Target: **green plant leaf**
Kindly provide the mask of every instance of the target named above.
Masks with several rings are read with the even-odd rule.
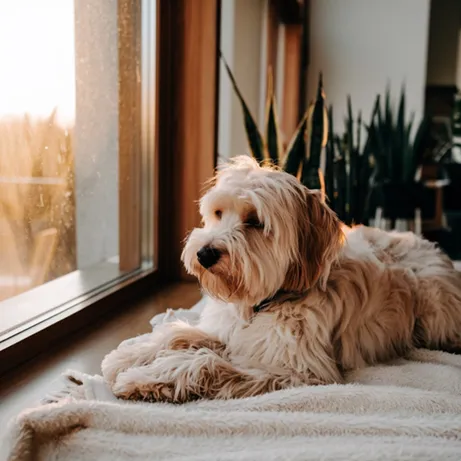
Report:
[[[377,181],[384,180],[387,170],[387,159],[385,155],[381,150],[379,138],[378,134],[378,130],[376,122],[372,122],[369,126],[365,126],[368,133],[369,138],[367,142],[369,142],[369,154],[373,157],[374,165],[374,179]]]
[[[335,144],[339,155],[338,156],[338,157],[343,158],[345,158],[345,154],[343,144],[339,136],[335,135],[334,138]]]
[[[402,179],[404,183],[414,182],[414,176],[412,179],[411,176],[414,154],[413,147],[410,141],[411,132],[413,124],[414,118],[415,113],[412,113],[410,117],[410,121],[405,129],[403,142],[402,143],[402,155],[403,159],[402,166]]]
[[[307,158],[303,158],[303,164],[301,181],[303,185],[312,190],[323,190],[322,183],[320,175],[320,168],[316,168],[315,166],[312,166]]]
[[[338,151],[338,155],[335,159],[334,164],[334,175],[336,183],[335,188],[335,210],[339,218],[344,222],[346,218],[346,184],[347,180],[346,165],[345,154],[341,140],[339,136],[335,136],[334,141]]]
[[[408,140],[410,139],[411,132],[413,125],[415,117],[415,113],[413,111],[410,115],[410,118],[408,124],[406,128],[406,132]]]
[[[310,131],[309,148],[309,165],[317,170],[320,166],[321,152],[325,134],[324,131],[324,108],[323,85],[322,73],[319,77],[316,99],[312,113],[308,120],[308,123],[311,129]]]
[[[388,169],[388,138],[386,126],[386,114],[382,113],[380,96],[378,94],[376,101],[375,110],[372,117],[372,120],[368,128],[371,130],[371,140],[370,138],[372,154],[376,162],[375,168],[377,167],[379,162],[379,169],[376,169],[377,177],[383,178],[387,175]],[[389,104],[387,96],[386,106]]]
[[[333,107],[331,104],[328,109],[328,140],[334,143],[334,134],[333,115]]]
[[[328,197],[330,207],[334,210],[336,210],[335,199],[335,177],[334,166],[335,148],[333,120],[333,108],[331,104],[328,109],[328,124],[329,128],[328,135],[328,139],[326,149],[325,179],[326,192],[326,196]]]
[[[398,110],[397,121],[397,125],[396,127],[399,135],[403,136],[405,129],[405,88],[406,87],[402,86]]]
[[[369,127],[369,129],[374,122],[375,124],[376,134],[377,136],[380,132],[380,136],[384,131],[384,123],[382,111],[381,106],[381,98],[379,94],[376,99]],[[384,148],[383,143],[381,138],[380,140],[381,142],[379,147],[383,149]]]
[[[280,134],[276,105],[273,87],[273,79],[272,72],[270,69],[268,77],[268,90],[266,108],[266,135],[267,151],[271,160],[274,165],[279,165],[281,157]]]
[[[393,170],[392,174],[396,181],[404,181],[403,168],[405,160],[405,155],[407,155],[406,149],[404,144],[406,127],[405,126],[405,88],[402,86],[400,98],[397,115],[397,119],[394,134],[394,140],[392,148],[392,157]]]
[[[347,101],[348,111],[348,115],[345,121],[347,138],[347,146],[349,154],[350,155],[352,155],[355,149],[354,146],[354,135],[353,128],[354,122],[352,112],[352,107],[350,95],[348,95]]]
[[[387,162],[387,168],[388,174],[391,179],[396,179],[394,176],[394,170],[393,153],[394,149],[393,126],[393,119],[391,103],[390,90],[390,86],[389,83],[386,87],[385,96],[385,105],[384,122],[384,126],[381,135],[382,140],[384,149],[383,154],[385,155]]]
[[[302,162],[305,156],[306,148],[306,138],[305,140],[307,125],[307,118],[308,112],[306,112],[303,118],[296,129],[291,141],[289,145],[285,156],[283,160],[283,170],[292,175],[297,176]]]
[[[309,157],[304,160],[302,172],[301,181],[304,185],[310,189],[322,189],[322,184],[319,174],[322,147],[326,138],[325,128],[325,122],[323,84],[322,74],[320,72],[316,99],[312,113],[308,120],[308,124],[310,128],[309,151]],[[326,192],[322,190],[323,194]]]
[[[375,100],[371,116],[370,124],[374,121],[380,111],[380,102],[381,96],[378,94]]]
[[[358,114],[357,125],[357,150],[361,151],[360,150],[361,146],[361,139],[362,121],[362,114],[360,110]]]
[[[347,97],[347,114],[348,112],[347,121],[347,126],[348,140],[351,151],[354,145],[353,128],[353,120],[352,107],[351,98],[349,94]]]
[[[260,163],[264,162],[265,158],[265,150],[262,136],[254,119],[239,89],[236,81],[222,53],[220,51],[220,56],[223,62],[236,94],[240,102],[243,113],[247,139],[251,152],[255,159]]]
[[[424,156],[427,140],[430,135],[431,118],[430,115],[426,115],[421,121],[418,127],[414,140],[412,148],[412,158],[411,167],[408,172],[408,180],[413,180],[416,174],[417,168],[422,164]]]
[[[385,96],[385,109],[384,117],[385,125],[389,131],[391,131],[390,130],[392,126],[392,113],[390,95],[390,86],[389,83],[386,87]]]
[[[370,178],[372,170],[370,163],[370,144],[368,136],[360,156],[360,164],[358,174],[359,193],[358,191],[359,198],[357,202],[357,211],[356,209],[357,216],[356,221],[357,223],[368,224],[367,198],[369,189]]]

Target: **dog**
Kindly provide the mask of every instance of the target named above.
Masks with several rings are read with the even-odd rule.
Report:
[[[412,233],[387,232],[363,226],[349,227],[340,222],[319,193],[306,188],[294,177],[274,167],[262,167],[249,156],[236,158],[220,168],[200,203],[203,227],[194,229],[187,238],[182,256],[187,271],[197,277],[201,286],[210,298],[196,326],[177,322],[156,327],[146,341],[123,345],[105,357],[102,366],[103,377],[117,397],[179,403],[200,398],[213,399],[243,398],[295,386],[342,383],[348,371],[402,357],[414,347],[449,350],[461,347],[461,274],[455,270],[451,260],[432,243]]]

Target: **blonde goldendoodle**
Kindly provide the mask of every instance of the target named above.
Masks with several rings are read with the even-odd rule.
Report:
[[[240,157],[221,167],[200,204],[204,227],[193,230],[187,239],[182,257],[187,270],[198,278],[203,289],[211,298],[202,313],[198,326],[177,322],[157,327],[147,339],[138,343],[122,345],[106,356],[102,364],[103,377],[118,397],[159,401],[182,402],[198,398],[224,399],[250,396],[294,386],[343,382],[345,371],[403,356],[412,347],[455,349],[461,347],[461,274],[455,270],[451,261],[431,243],[411,233],[394,233],[361,226],[350,228],[342,224],[316,193],[305,188],[295,177],[274,168],[261,167],[249,157]]]

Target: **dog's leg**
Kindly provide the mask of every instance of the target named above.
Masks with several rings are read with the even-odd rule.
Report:
[[[118,374],[130,368],[142,366],[152,363],[160,351],[167,349],[177,350],[190,348],[195,349],[206,347],[214,350],[220,353],[224,350],[224,346],[219,340],[184,322],[175,322],[156,327],[151,335],[144,340],[127,344],[121,344],[118,348],[106,355],[102,362],[101,368],[104,379],[108,384],[112,386],[116,379]]]
[[[113,391],[116,396],[126,399],[158,401],[164,401],[174,403],[181,403],[199,398],[212,399],[227,399],[248,397],[286,388],[304,385],[317,385],[326,383],[309,374],[299,375],[290,370],[280,370],[272,373],[257,369],[245,370],[232,365],[226,358],[207,348],[200,349],[174,350],[166,350],[161,352],[153,363],[144,366],[131,368],[120,374],[117,378],[113,387]]]

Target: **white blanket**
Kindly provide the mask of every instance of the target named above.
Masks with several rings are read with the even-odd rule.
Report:
[[[77,372],[66,372],[68,387],[53,397],[60,401],[26,411],[12,422],[2,446],[0,460],[51,460],[55,461],[106,460],[231,460],[336,460],[379,461],[390,460],[461,460],[461,356],[421,350],[415,352],[407,359],[354,372],[348,376],[348,384],[290,389],[248,399],[228,401],[202,401],[181,405],[118,402],[98,376],[93,377]],[[170,312],[151,321],[153,325],[179,317],[195,322],[200,306],[191,311]]]

